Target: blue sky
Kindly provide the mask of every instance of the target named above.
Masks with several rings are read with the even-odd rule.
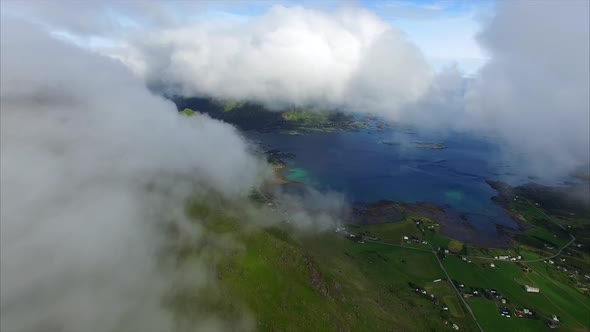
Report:
[[[473,74],[479,67],[485,63],[487,56],[476,41],[476,35],[480,30],[485,19],[493,15],[494,5],[493,1],[470,1],[456,0],[452,1],[428,0],[404,0],[392,1],[364,0],[362,5],[405,32],[408,36],[424,53],[427,59],[434,67],[438,69],[455,63],[468,75]]]

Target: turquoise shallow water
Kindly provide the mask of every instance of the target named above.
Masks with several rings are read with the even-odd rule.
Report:
[[[310,182],[309,175],[309,174],[305,169],[296,167],[292,167],[287,170],[286,175],[286,176],[289,180],[294,181],[308,183]]]

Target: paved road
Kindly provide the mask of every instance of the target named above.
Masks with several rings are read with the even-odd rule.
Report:
[[[437,253],[432,246],[430,246],[432,250],[431,252],[434,254],[441,268],[445,274],[447,278],[447,280],[454,290],[459,298],[461,300],[465,307],[472,317],[474,321],[480,330],[482,332],[484,331],[480,324],[479,323],[475,315],[470,307],[461,294],[452,281],[452,280],[441,261]]]

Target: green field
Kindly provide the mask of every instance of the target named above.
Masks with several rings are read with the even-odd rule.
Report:
[[[282,113],[282,117],[287,121],[295,123],[302,125],[310,126],[315,125],[320,125],[326,123],[328,120],[328,114],[325,112],[303,109],[298,109],[296,110],[287,111]]]
[[[491,268],[485,263],[476,264],[476,262],[468,264],[453,256],[446,258],[445,266],[451,277],[463,283],[468,287],[491,289],[495,289],[510,301],[510,305],[518,309],[527,308],[536,311],[541,317],[548,318],[555,314],[562,318],[562,327],[571,329],[582,328],[590,326],[589,314],[590,308],[590,299],[586,296],[579,293],[573,289],[547,277],[545,271],[541,269],[543,262],[530,264],[534,271],[527,273],[523,272],[516,264],[507,262],[495,262],[496,268]],[[538,287],[542,290],[540,294],[526,292],[523,287],[523,282],[530,286]],[[498,310],[494,309],[492,314],[506,320],[498,314]],[[493,304],[493,300],[484,300]],[[512,320],[520,320],[513,316]]]
[[[246,228],[247,223],[240,222],[241,210],[227,208],[227,203],[211,197],[206,204],[197,200],[189,202],[187,214],[198,221],[208,235],[206,244],[194,244],[178,250],[178,258],[190,263],[192,255],[210,257],[211,264],[216,265],[215,286],[205,291],[186,291],[176,295],[170,302],[176,311],[188,316],[197,308],[213,311],[224,320],[235,324],[250,320],[257,331],[450,331],[450,324],[457,324],[462,331],[479,331],[477,326],[440,266],[431,249],[448,249],[451,240],[434,231],[422,231],[422,227],[415,224],[415,215],[401,222],[372,225],[348,225],[346,230],[359,236],[354,241],[336,232],[308,233],[294,230],[287,224]],[[466,299],[484,331],[534,331],[549,330],[544,321],[553,315],[560,316],[562,331],[585,331],[590,325],[590,297],[576,288],[563,272],[542,261],[521,264],[497,260],[493,269],[489,260],[473,257],[520,253],[524,259],[537,259],[542,257],[523,246],[512,249],[487,249],[465,244],[461,254],[470,257],[471,263],[462,260],[459,256],[447,255],[442,262],[451,279],[464,284],[464,291],[474,289],[495,289],[508,299],[507,304],[480,296]],[[506,306],[511,312],[527,308],[537,313],[537,319],[507,318],[500,315],[499,306]],[[219,249],[215,247],[219,236],[232,239],[236,247]],[[567,261],[585,267],[589,259],[584,255],[579,257],[569,257]],[[410,244],[403,240],[403,236],[415,236],[429,242]],[[542,293],[526,293],[524,285],[539,287]],[[553,233],[533,229],[531,234],[543,238]],[[360,236],[378,238],[375,243],[367,239],[360,242]],[[426,289],[428,296],[416,293],[415,288]],[[429,297],[430,293],[435,295],[436,303]]]
[[[438,267],[432,254],[375,244],[361,244],[329,234],[304,238],[299,241],[285,240],[286,233],[276,230],[272,232],[264,232],[245,238],[246,251],[220,266],[223,284],[231,294],[236,294],[257,317],[257,326],[260,330],[315,331],[350,330],[385,331],[398,328],[407,331],[418,331],[443,328],[441,305],[435,306],[429,300],[419,296],[408,285],[408,281],[431,287],[437,295],[453,298],[450,286],[446,282],[431,284],[434,279],[442,278],[442,271]],[[450,317],[453,321],[469,330],[473,324],[458,303],[448,300],[457,317]]]
[[[361,225],[363,226],[353,225],[349,226],[351,232],[372,237],[378,237],[380,241],[391,243],[401,244],[403,236],[415,236],[420,237],[421,233],[410,219],[401,222],[372,225]]]
[[[548,329],[543,320],[537,320],[518,318],[513,315],[509,318],[503,317],[498,313],[498,308],[494,302],[480,298],[468,299],[468,303],[474,312],[484,331],[529,331],[534,332],[548,330]]]

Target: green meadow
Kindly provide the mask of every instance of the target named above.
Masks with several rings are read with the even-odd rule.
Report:
[[[585,331],[590,325],[590,297],[577,289],[552,265],[542,261],[518,264],[514,262],[494,261],[495,267],[490,267],[490,260],[472,257],[478,255],[489,257],[500,254],[521,254],[524,259],[537,259],[543,257],[521,246],[514,250],[478,248],[472,245],[464,245],[441,235],[436,230],[422,232],[423,224],[417,228],[415,215],[401,222],[372,225],[346,225],[347,231],[358,236],[354,239],[333,230],[317,233],[297,231],[285,223],[248,229],[236,214],[219,202],[213,204],[194,201],[187,206],[187,214],[198,221],[208,233],[233,239],[238,245],[221,255],[197,246],[178,251],[181,258],[190,261],[191,255],[211,254],[216,268],[216,286],[210,290],[211,298],[192,296],[190,292],[177,297],[173,304],[188,314],[193,307],[208,308],[227,321],[238,321],[245,316],[253,317],[256,330],[263,331],[450,331],[452,324],[457,324],[463,332],[480,330],[440,266],[432,250],[450,248],[470,257],[471,264],[456,255],[447,255],[442,262],[451,279],[464,284],[464,291],[474,289],[495,289],[508,300],[507,304],[481,296],[466,299],[484,331],[537,331],[548,330],[545,320],[555,314],[561,319],[561,331]],[[518,318],[513,312],[525,308],[534,310],[537,319]],[[403,236],[414,236],[427,240],[428,244],[416,243],[410,244],[403,241]],[[506,306],[512,314],[510,318],[500,316],[499,308]],[[524,285],[541,288],[541,293],[526,293]],[[533,231],[540,238],[548,236],[549,232]],[[578,257],[580,265],[587,264],[587,256]],[[429,296],[416,293],[415,288],[425,289]],[[436,296],[436,303],[429,297],[430,293]]]

